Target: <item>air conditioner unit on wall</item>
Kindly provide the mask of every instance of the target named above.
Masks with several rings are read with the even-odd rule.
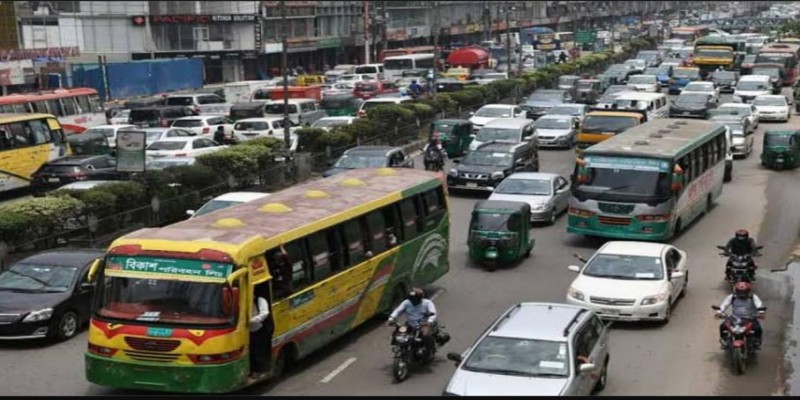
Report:
[[[224,50],[224,41],[197,41],[197,51],[219,51]]]

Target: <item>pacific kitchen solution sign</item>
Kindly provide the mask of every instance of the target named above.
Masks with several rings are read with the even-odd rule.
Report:
[[[204,24],[242,22],[255,22],[256,15],[252,14],[230,14],[226,15],[153,15],[149,16],[139,15],[130,18],[134,26],[145,26],[149,20],[149,24],[154,25],[170,25],[193,24]]]

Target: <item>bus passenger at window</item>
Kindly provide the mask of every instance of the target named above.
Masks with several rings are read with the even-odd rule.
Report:
[[[274,249],[267,255],[267,259],[270,271],[274,281],[275,294],[276,298],[282,298],[288,296],[292,291],[292,264],[288,254],[283,245],[280,245],[278,249]]]
[[[395,232],[394,227],[388,227],[386,230],[386,234],[385,236],[387,240],[387,248],[391,248],[396,246],[398,244],[398,240],[396,234],[395,236]]]

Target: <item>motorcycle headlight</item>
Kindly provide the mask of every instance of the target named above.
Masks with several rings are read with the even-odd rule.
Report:
[[[53,308],[45,308],[39,310],[33,311],[24,318],[23,322],[34,322],[47,320],[51,318],[53,312]]]
[[[667,299],[667,295],[665,294],[657,294],[659,295],[648,296],[643,298],[641,305],[649,305],[656,304],[663,301]]]
[[[458,171],[455,169],[450,169],[449,174],[449,175],[453,176],[457,176],[458,175]]]
[[[403,333],[407,332],[408,328],[406,326],[402,326],[398,328],[398,332]]]
[[[502,172],[493,172],[491,175],[491,179],[503,179],[505,176],[506,175]]]
[[[583,301],[585,298],[584,294],[580,291],[572,287],[571,286],[568,290],[568,296],[580,301]]]
[[[745,328],[741,326],[736,326],[730,329],[735,334],[742,334],[745,332]]]

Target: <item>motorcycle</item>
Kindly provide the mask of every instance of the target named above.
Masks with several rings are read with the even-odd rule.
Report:
[[[407,379],[412,369],[420,366],[429,364],[433,360],[438,348],[442,346],[449,341],[450,337],[447,333],[443,331],[443,327],[439,326],[432,334],[434,339],[432,348],[428,348],[423,342],[420,329],[416,329],[407,324],[390,323],[395,327],[391,343],[393,355],[393,376],[396,382],[402,382]]]
[[[726,246],[717,246],[717,248],[723,251],[719,255],[729,257],[726,266],[726,275],[725,280],[734,285],[738,282],[753,282],[756,280],[755,271],[757,268],[754,258],[762,255],[757,252],[763,248],[763,246],[757,246],[755,251],[753,254],[743,255],[736,255],[728,252]]]
[[[733,315],[722,314],[719,306],[715,305],[711,307],[718,312],[717,317],[721,319],[725,319],[725,335],[724,342],[730,353],[733,372],[736,374],[743,374],[746,370],[748,361],[751,357],[755,357],[756,348],[755,343],[754,320],[747,318],[743,318]],[[763,320],[766,307],[762,307],[757,309],[759,313],[758,318]]]
[[[434,150],[432,151],[426,151],[425,154],[424,159],[425,171],[431,171],[438,172],[444,170],[444,160],[443,155],[439,152]]]

